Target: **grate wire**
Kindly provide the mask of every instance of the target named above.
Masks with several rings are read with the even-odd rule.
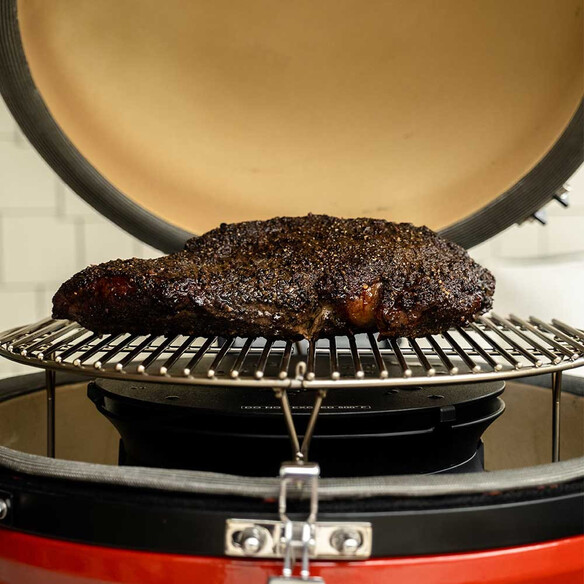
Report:
[[[419,385],[475,381],[533,375],[564,370],[584,364],[584,332],[557,319],[547,322],[532,316],[525,320],[515,315],[505,317],[490,313],[465,326],[456,327],[442,334],[415,339],[376,339],[374,333],[340,336],[300,343],[279,339],[233,337],[228,339],[215,337],[143,335],[124,333],[99,335],[72,321],[47,319],[0,333],[0,354],[12,360],[42,368],[72,370],[96,377],[135,379],[196,385],[217,385],[319,388],[325,389],[349,385],[379,386]]]

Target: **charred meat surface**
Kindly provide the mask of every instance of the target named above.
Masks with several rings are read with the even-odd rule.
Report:
[[[285,217],[234,224],[225,224],[187,242],[183,251],[152,260],[133,259],[112,261],[88,267],[64,283],[53,298],[53,317],[71,319],[96,332],[280,337],[289,339],[308,338],[352,332],[377,331],[384,337],[419,336],[439,333],[453,326],[463,324],[491,307],[495,284],[492,274],[472,260],[463,248],[438,236],[428,228],[367,218],[343,219],[322,215],[309,215],[304,217]]]

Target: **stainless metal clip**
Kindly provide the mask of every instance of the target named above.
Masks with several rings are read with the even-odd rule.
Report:
[[[318,464],[305,462],[291,462],[282,464],[280,471],[280,487],[278,503],[279,520],[230,519],[226,520],[225,543],[225,552],[227,556],[255,558],[282,558],[284,562],[282,575],[269,578],[268,584],[323,583],[322,578],[310,576],[309,559],[323,559],[353,561],[370,558],[372,546],[372,528],[369,522],[318,522],[318,487],[320,471]],[[290,516],[290,490],[309,493],[309,510],[305,520],[293,520]],[[299,576],[293,576],[294,564],[299,557],[301,563]]]
[[[282,464],[280,472],[279,514],[284,527],[279,543],[284,559],[284,565],[281,577],[273,577],[269,579],[269,584],[301,582],[323,583],[321,578],[310,577],[309,559],[314,553],[316,544],[315,537],[315,525],[318,508],[318,482],[320,474],[319,464],[314,463],[291,462]],[[291,485],[299,489],[308,486],[310,495],[309,514],[305,521],[293,521],[287,516],[288,504],[288,492]],[[292,577],[294,565],[298,555],[300,555],[301,563],[300,578]]]

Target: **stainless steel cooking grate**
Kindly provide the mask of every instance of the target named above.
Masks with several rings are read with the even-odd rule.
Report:
[[[584,332],[555,319],[548,323],[534,317],[524,320],[512,314],[506,318],[492,313],[464,327],[457,327],[441,334],[418,339],[376,340],[372,334],[338,337],[298,343],[276,339],[196,337],[120,334],[99,335],[71,321],[47,319],[0,334],[0,354],[12,360],[47,369],[47,454],[55,456],[55,370],[69,370],[95,377],[176,383],[191,385],[248,387],[262,385],[271,387],[280,401],[295,460],[306,460],[319,411],[328,390],[341,387],[399,386],[461,383],[552,373],[552,460],[559,461],[561,371],[584,365]],[[302,441],[297,434],[287,394],[289,388],[316,389],[313,408]]]
[[[93,376],[146,380],[197,385],[295,387],[310,389],[328,389],[344,386],[393,386],[453,383],[532,375],[563,370],[584,364],[584,333],[558,320],[548,323],[534,317],[524,320],[512,314],[506,318],[492,313],[465,327],[458,327],[442,334],[418,339],[376,340],[373,334],[352,335],[299,343],[258,338],[218,338],[146,336],[124,334],[98,335],[71,321],[46,319],[40,322],[0,334],[0,353],[10,359],[43,368],[69,370]]]

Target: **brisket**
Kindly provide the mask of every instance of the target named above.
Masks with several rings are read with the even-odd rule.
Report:
[[[116,260],[86,268],[64,283],[53,298],[53,317],[75,320],[89,329],[101,333],[177,334],[274,337],[290,339],[309,338],[353,332],[378,331],[383,337],[420,336],[439,333],[453,326],[464,324],[491,307],[495,284],[492,274],[472,260],[463,248],[438,236],[428,228],[373,219],[342,219],[321,215],[310,215],[303,217],[286,217],[223,225],[187,242],[183,251],[155,259]]]

